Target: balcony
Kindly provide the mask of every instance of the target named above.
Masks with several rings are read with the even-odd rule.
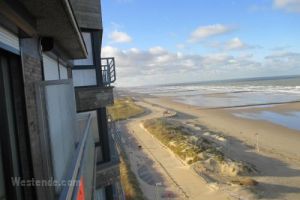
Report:
[[[111,84],[116,81],[115,61],[114,58],[103,58],[101,59],[102,77],[102,86],[87,86],[75,87],[75,91],[76,101],[77,112],[81,112],[95,110],[99,108],[108,106],[113,104],[113,88]]]
[[[105,86],[109,86],[116,81],[116,74],[115,65],[115,61],[114,57],[110,57],[106,58],[101,58],[101,63],[102,75],[103,83]]]

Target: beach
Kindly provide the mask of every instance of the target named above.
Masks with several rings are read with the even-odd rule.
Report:
[[[235,116],[233,113],[242,112],[253,112],[264,111],[281,112],[300,111],[300,103],[290,103],[278,104],[264,107],[260,106],[225,109],[226,108],[212,109],[202,108],[172,101],[172,98],[162,97],[155,97],[149,98],[150,97],[142,98],[142,101],[168,109],[178,111],[178,118],[187,121],[192,121],[205,126],[212,130],[223,133],[228,140],[229,144],[225,153],[234,159],[241,160],[254,165],[259,172],[258,174],[253,176],[259,183],[256,192],[264,199],[300,199],[300,132],[268,121],[243,118]]]
[[[233,184],[230,176],[225,175],[219,179],[213,174],[208,180],[202,173],[198,173],[200,177],[206,179],[206,184],[217,184],[220,191],[231,198],[250,199],[283,199],[296,200],[300,199],[300,96],[299,77],[288,78],[236,81],[225,82],[184,84],[144,87],[121,90],[118,95],[132,96],[137,104],[141,105],[158,118],[164,116],[156,113],[158,108],[160,113],[164,110],[177,113],[172,118],[181,126],[188,128],[189,132],[198,137],[208,139],[224,156],[226,162],[228,158],[229,163],[242,162],[254,169],[255,173],[239,176],[240,178],[249,177],[259,183],[252,187],[238,187]],[[200,168],[211,167],[200,164]],[[191,168],[198,164],[192,164]],[[221,168],[225,167],[221,164]]]
[[[259,134],[259,146],[263,149],[282,155],[284,157],[300,161],[300,132],[296,130],[291,129],[263,120],[254,120],[238,117],[232,114],[234,113],[246,111],[247,112],[255,112],[263,110],[278,112],[300,111],[300,103],[290,103],[275,105],[271,107],[246,107],[237,109],[213,109],[201,108],[176,102],[172,101],[170,98],[161,97],[157,98],[145,98],[144,100],[150,103],[159,105],[169,109],[173,109],[196,118],[202,124],[209,127],[211,129],[223,132],[227,135],[235,137],[250,145],[256,145],[256,134]]]

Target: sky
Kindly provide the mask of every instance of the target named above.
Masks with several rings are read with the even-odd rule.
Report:
[[[116,62],[117,78],[116,85],[121,87],[148,85],[228,79],[270,76],[293,75],[300,75],[300,0],[160,0],[102,0],[102,11],[104,32],[103,36],[102,51],[102,57],[115,57]]]

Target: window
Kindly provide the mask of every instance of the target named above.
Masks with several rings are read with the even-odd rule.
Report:
[[[12,61],[16,58],[9,54],[1,54],[2,52],[0,51],[0,107],[1,112],[0,113],[0,146],[1,150],[0,155],[0,175],[0,195],[1,199],[5,194],[9,199],[21,196],[21,188],[13,187],[11,183],[6,182],[4,187],[3,177],[2,173],[10,177],[21,177],[19,168],[20,164],[19,159],[17,142],[17,138],[16,136],[17,132],[15,120],[15,114],[13,102],[14,102],[14,97],[12,92],[13,88],[11,80],[11,69],[13,65],[11,65]],[[8,191],[14,191],[9,193],[4,193],[5,189]],[[6,163],[2,162],[5,161]]]
[[[80,66],[88,65],[92,65],[94,64],[93,57],[93,53],[92,42],[91,33],[87,32],[83,32],[82,35],[87,49],[88,55],[89,56],[85,59],[80,59],[74,60],[74,65],[82,65]]]

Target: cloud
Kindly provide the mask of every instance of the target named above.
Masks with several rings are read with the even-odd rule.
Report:
[[[153,47],[149,49],[149,52],[152,54],[156,55],[164,53],[166,50],[163,48],[159,46],[155,46],[157,47]]]
[[[273,3],[273,4],[275,8],[284,10],[290,12],[295,12],[300,13],[300,1],[298,0],[274,0]]]
[[[269,49],[272,51],[278,51],[276,52],[284,51],[291,48],[291,46],[289,45],[283,45],[281,46],[277,46],[273,48]]]
[[[265,59],[276,59],[274,60],[281,59],[285,59],[289,60],[294,59],[298,59],[300,62],[300,53],[290,52],[278,52],[274,53],[265,57]]]
[[[180,43],[176,45],[176,48],[179,49],[183,49],[187,46],[184,44]]]
[[[105,46],[102,50],[102,57],[115,57],[118,77],[117,78],[117,85],[122,86],[148,84],[158,84],[171,82],[188,81],[192,81],[191,76],[198,80],[217,79],[216,73],[221,74],[226,73],[230,75],[234,74],[238,72],[244,73],[248,71],[254,71],[263,64],[253,60],[252,56],[248,54],[234,56],[226,53],[219,53],[203,55],[190,54],[186,54],[179,52],[171,52],[159,46],[151,48],[147,50],[141,50],[136,48],[132,48],[124,50],[110,46]]]
[[[250,49],[257,48],[260,46],[255,46],[244,43],[240,38],[236,37],[226,42],[214,42],[208,43],[207,47],[208,46],[214,48],[216,48],[222,50],[245,50]]]
[[[227,42],[225,46],[226,49],[231,50],[243,49],[248,48],[248,47],[249,46],[244,43],[238,38],[233,38],[233,39]]]
[[[190,37],[189,38],[189,42],[198,42],[205,39],[209,37],[220,35],[230,32],[234,29],[233,27],[220,24],[215,24],[213,25],[203,26],[199,27],[191,33]]]
[[[292,52],[276,52],[265,57],[265,66],[274,71],[281,72],[289,72],[288,74],[294,73],[295,71],[299,71],[300,61],[300,53]]]
[[[108,36],[110,40],[111,39],[113,42],[118,43],[128,43],[132,41],[132,39],[127,33],[118,31],[114,30],[116,31],[114,31]]]

